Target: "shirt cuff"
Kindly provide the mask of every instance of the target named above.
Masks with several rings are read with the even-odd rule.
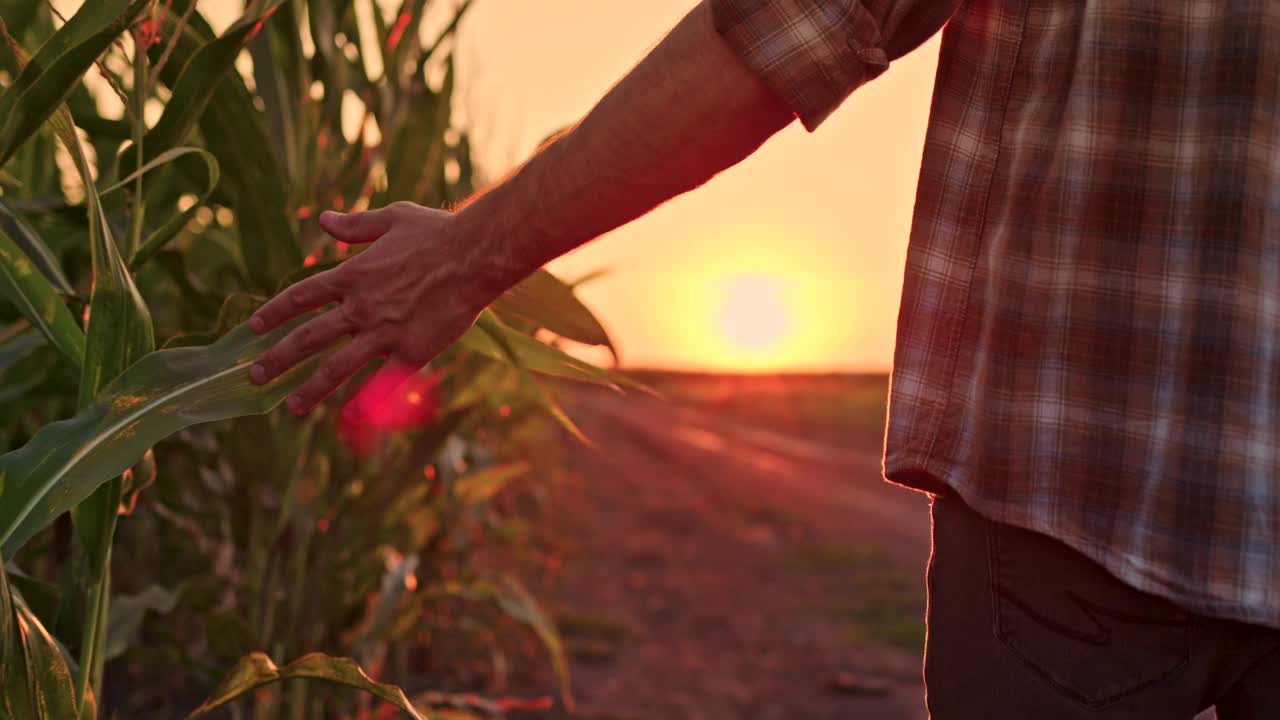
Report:
[[[882,74],[890,66],[877,22],[860,1],[848,0],[710,0],[714,26],[735,52],[799,118],[806,129],[812,132],[857,88]]]

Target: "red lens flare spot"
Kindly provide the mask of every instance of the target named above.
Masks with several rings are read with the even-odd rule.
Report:
[[[391,432],[409,430],[425,426],[436,420],[439,406],[437,385],[443,373],[437,370],[425,374],[408,365],[388,363],[375,372],[345,405],[340,417],[340,434],[351,449],[360,454],[372,452],[381,436]]]
[[[499,409],[499,413],[501,417],[509,417],[511,412],[510,406],[504,403]]]

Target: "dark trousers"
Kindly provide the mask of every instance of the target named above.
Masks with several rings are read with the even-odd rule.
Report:
[[[1133,589],[1078,552],[1048,536],[984,519],[950,491],[936,497],[932,503],[933,548],[928,567],[927,639],[924,668],[927,704],[932,720],[1008,719],[1134,719],[1191,720],[1199,711],[1216,705],[1219,720],[1280,719],[1280,631],[1192,614],[1160,598]]]

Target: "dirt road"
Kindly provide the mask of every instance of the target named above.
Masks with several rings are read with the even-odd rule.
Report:
[[[924,718],[919,658],[923,640],[924,572],[929,550],[928,498],[881,481],[878,437],[862,429],[846,443],[813,442],[784,427],[749,424],[703,407],[682,406],[635,394],[622,396],[582,386],[565,386],[561,392],[569,412],[600,447],[595,452],[567,439],[563,456],[570,469],[568,480],[552,494],[558,532],[568,539],[563,564],[550,597],[572,652],[579,717],[596,719],[733,720],[880,718],[887,720]]]

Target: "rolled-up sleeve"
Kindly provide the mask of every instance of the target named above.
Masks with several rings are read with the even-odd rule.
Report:
[[[940,28],[958,2],[954,0],[871,0],[709,0],[715,27],[732,48],[777,96],[797,115],[807,130],[814,131],[854,90],[885,72],[892,61]],[[897,34],[921,38],[906,48],[892,41]]]

